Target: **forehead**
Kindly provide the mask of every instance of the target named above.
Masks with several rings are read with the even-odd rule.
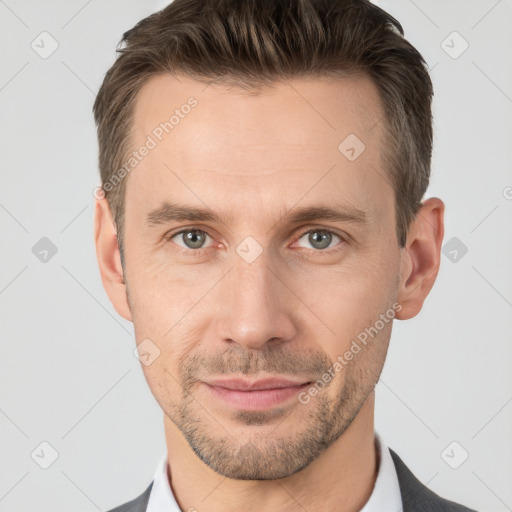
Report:
[[[148,211],[162,202],[178,198],[184,202],[230,206],[240,200],[239,208],[250,203],[269,212],[273,208],[278,214],[305,196],[365,204],[372,218],[388,205],[392,190],[387,190],[380,158],[383,113],[377,89],[368,78],[309,79],[280,82],[255,94],[233,86],[202,83],[187,77],[162,74],[148,80],[139,92],[134,109],[132,147],[134,151],[143,146],[152,146],[129,175],[126,202],[133,198]]]
[[[163,134],[165,138],[180,142],[199,143],[197,158],[215,145],[244,146],[244,153],[248,145],[262,143],[280,143],[285,146],[304,143],[308,145],[317,144],[330,149],[345,134],[353,133],[368,142],[380,131],[374,129],[382,118],[382,110],[377,89],[370,79],[365,76],[338,79],[316,78],[278,82],[258,91],[248,91],[238,87],[219,84],[206,84],[181,75],[160,74],[150,78],[142,87],[137,96],[134,112],[134,134],[138,141],[172,118],[172,130]],[[188,105],[193,99],[196,104],[192,109]],[[211,135],[208,148],[203,147]]]

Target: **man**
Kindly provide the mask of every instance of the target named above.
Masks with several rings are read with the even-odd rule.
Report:
[[[133,322],[140,360],[148,385],[163,411],[167,452],[152,482],[138,497],[114,511],[354,511],[375,512],[471,510],[437,496],[421,484],[374,430],[374,390],[384,364],[394,319],[406,320],[418,314],[437,277],[444,229],[444,204],[439,198],[422,199],[428,185],[432,146],[431,83],[423,58],[403,37],[403,29],[395,19],[366,0],[177,0],[125,33],[119,57],[107,74],[93,106],[98,132],[102,185],[96,201],[95,238],[102,282],[118,314]]]

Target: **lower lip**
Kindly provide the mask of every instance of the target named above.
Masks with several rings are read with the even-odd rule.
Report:
[[[262,390],[244,391],[227,389],[219,386],[213,386],[206,384],[213,395],[228,404],[239,409],[254,411],[266,410],[278,405],[295,396],[311,384],[307,383],[299,386],[293,386],[282,388],[277,388]]]

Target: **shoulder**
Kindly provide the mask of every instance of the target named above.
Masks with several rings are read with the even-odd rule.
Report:
[[[142,494],[141,494],[132,500],[116,507],[107,512],[144,512],[146,511],[151,489],[153,485],[153,480]]]
[[[477,512],[474,510],[441,497],[429,489],[417,479],[397,454],[391,449],[389,449],[394,462],[398,477],[404,512],[414,512],[418,511],[425,512]]]

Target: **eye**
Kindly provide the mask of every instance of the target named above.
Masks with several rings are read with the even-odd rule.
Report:
[[[197,252],[208,247],[202,247],[207,237],[211,238],[207,232],[203,230],[192,228],[188,228],[190,229],[185,229],[173,234],[166,237],[167,240],[171,240],[179,246],[183,248],[185,252]],[[176,241],[172,240],[176,238]],[[181,241],[183,245],[179,243]]]
[[[303,238],[307,236],[306,241],[312,245],[315,250],[326,252],[332,252],[329,250],[324,250],[332,248],[330,246],[334,239],[336,238],[343,242],[344,241],[342,237],[331,231],[324,229],[311,229],[304,233],[298,238],[297,243]]]
[[[183,249],[181,250],[186,254],[198,255],[211,246],[213,238],[204,230],[196,228],[188,228],[164,237]],[[335,245],[343,245],[340,243],[332,245],[337,238],[340,242],[345,242],[344,238],[330,230],[319,228],[313,228],[303,233],[297,238],[295,243],[298,244],[301,240],[307,236],[306,241],[314,250],[314,252],[319,252],[330,253],[336,251]],[[204,245],[209,237],[210,245]]]

